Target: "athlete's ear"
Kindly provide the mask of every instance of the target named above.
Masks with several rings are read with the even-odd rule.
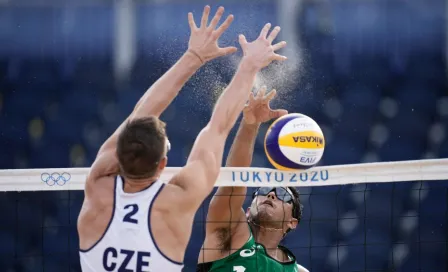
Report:
[[[246,217],[249,217],[250,213],[250,205],[246,210]]]
[[[291,217],[290,221],[287,223],[287,227],[290,229],[294,230],[297,226],[298,224],[298,220],[295,218]]]
[[[166,155],[165,157],[161,159],[158,165],[158,170],[161,171],[166,167],[168,159]]]

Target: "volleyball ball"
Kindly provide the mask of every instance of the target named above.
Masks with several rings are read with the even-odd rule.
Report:
[[[325,146],[324,136],[320,127],[313,119],[305,115],[297,113],[292,113],[283,116],[274,121],[268,129],[265,138],[264,144],[265,152],[269,161],[276,169],[283,170],[295,170],[299,169],[303,170],[308,169],[316,165],[321,159],[323,155]]]

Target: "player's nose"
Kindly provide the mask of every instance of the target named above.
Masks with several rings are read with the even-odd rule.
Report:
[[[270,191],[272,192],[268,193],[267,198],[270,199],[275,200],[276,199],[276,195],[274,191]]]

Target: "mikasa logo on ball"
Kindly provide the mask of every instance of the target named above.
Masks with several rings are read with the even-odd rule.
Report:
[[[323,139],[321,137],[313,136],[293,136],[293,141],[297,143],[298,142],[307,142],[316,143],[317,145],[318,146],[323,144]]]

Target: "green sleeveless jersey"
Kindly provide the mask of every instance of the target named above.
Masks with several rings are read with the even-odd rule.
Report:
[[[279,246],[289,257],[291,261],[282,263],[272,258],[268,255],[264,246],[255,242],[254,238],[251,233],[249,240],[239,250],[228,256],[222,259],[214,261],[214,262],[199,264],[196,271],[223,272],[296,272],[299,270],[298,269],[295,256],[286,248]]]

